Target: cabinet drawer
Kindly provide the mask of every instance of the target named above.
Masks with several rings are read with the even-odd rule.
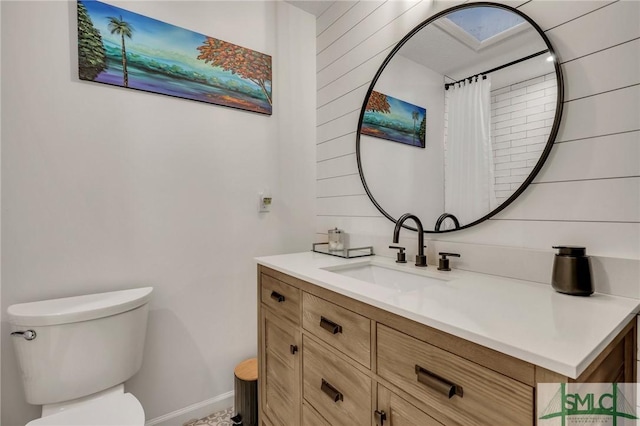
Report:
[[[296,324],[300,324],[300,290],[267,275],[261,273],[261,301],[279,315],[287,318]]]
[[[533,420],[533,388],[431,345],[401,333],[382,325],[377,326],[377,357],[378,374],[424,403],[426,412],[438,412],[457,423],[464,425],[531,425]]]
[[[303,293],[303,327],[322,340],[328,343],[357,361],[365,367],[370,368],[371,341],[370,320],[363,316],[307,293]]]
[[[350,365],[340,357],[304,335],[303,340],[303,397],[332,426],[371,426],[371,379],[366,375]]]

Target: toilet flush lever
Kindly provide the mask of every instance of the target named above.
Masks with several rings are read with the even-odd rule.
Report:
[[[25,330],[27,331],[22,331],[12,332],[11,335],[14,336],[22,336],[26,340],[31,341],[29,340],[34,340],[37,336],[35,331],[33,330]]]

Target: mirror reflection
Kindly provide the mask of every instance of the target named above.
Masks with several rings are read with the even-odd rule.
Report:
[[[469,225],[489,215],[524,188],[542,164],[550,146],[559,102],[557,86],[560,77],[549,45],[538,30],[519,14],[502,7],[472,5],[454,9],[429,23],[405,41],[379,74],[364,108],[357,147],[360,170],[370,196],[379,209],[394,221],[407,211],[416,214],[430,231],[452,229]]]

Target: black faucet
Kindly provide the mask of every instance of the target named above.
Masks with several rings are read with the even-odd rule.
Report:
[[[413,219],[417,226],[418,236],[418,253],[416,256],[416,266],[425,267],[427,266],[427,261],[426,257],[424,253],[424,233],[423,226],[419,218],[412,214],[406,213],[400,217],[396,223],[394,230],[393,237],[393,243],[396,244],[399,242],[399,234],[403,223],[409,218]]]
[[[448,213],[443,213],[437,220],[435,226],[435,231],[440,231],[440,228],[444,220],[448,218],[451,218],[454,223],[454,229],[458,229],[460,226],[458,219],[452,214]]]

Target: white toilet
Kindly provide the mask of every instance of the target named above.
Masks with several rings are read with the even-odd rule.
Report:
[[[8,309],[12,332],[12,339],[19,364],[27,402],[36,405],[43,405],[41,418],[29,422],[27,426],[135,426],[143,426],[145,421],[144,411],[139,401],[131,393],[124,393],[124,383],[141,368],[148,315],[148,304],[153,288],[147,287],[134,289],[12,305]]]

